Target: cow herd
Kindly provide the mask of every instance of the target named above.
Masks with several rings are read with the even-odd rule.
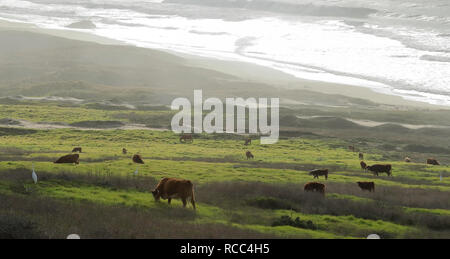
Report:
[[[167,199],[170,205],[172,198],[179,198],[183,201],[183,206],[186,207],[189,198],[194,209],[196,208],[194,194],[193,183],[189,180],[173,178],[163,178],[152,192],[155,201],[159,201],[161,199]],[[392,166],[389,164],[381,164],[367,165],[364,161],[360,161],[361,169],[372,172],[373,174],[377,176],[381,173],[385,173],[389,176],[392,176]],[[75,153],[82,153],[82,147],[74,147],[71,154],[67,155],[61,157],[53,163],[66,163],[79,164],[79,154],[72,154]],[[316,192],[325,195],[325,184],[317,182],[309,182],[304,185],[304,192]],[[329,173],[329,169],[314,169],[308,173],[315,179],[319,179],[319,176],[323,176],[327,181]],[[358,181],[357,184],[362,191],[375,192],[375,183]],[[182,134],[179,139],[181,143],[193,142],[193,136],[189,134]],[[136,154],[132,156],[132,162],[139,164],[145,164],[140,154]],[[427,164],[434,165],[439,165],[439,162],[433,158],[427,159]],[[245,154],[247,159],[254,159],[254,156],[249,150]],[[251,144],[251,138],[246,138],[244,145],[247,146]],[[358,157],[360,160],[364,160],[364,153],[359,152]],[[358,150],[353,146],[348,146],[349,149],[354,152]],[[411,162],[410,157],[405,157],[404,162]],[[122,150],[122,154],[127,154],[127,149],[123,148]]]
[[[388,176],[392,176],[392,164],[379,164],[369,165],[363,161],[364,157],[363,153],[359,152],[358,157],[361,161],[360,162],[361,169],[372,172],[376,176],[380,176],[378,175],[385,172]],[[315,182],[310,182],[304,185],[304,191],[309,192],[317,192],[325,195],[325,185],[321,183]],[[319,176],[324,176],[327,181],[329,172],[328,169],[314,169],[308,173],[313,176],[314,179],[319,179]],[[357,185],[361,188],[362,192],[366,190],[370,192],[375,192],[375,182],[357,182]],[[432,158],[428,158],[425,164],[434,165],[440,165],[436,159]],[[348,146],[348,149],[356,153],[357,149],[353,146]],[[412,161],[410,157],[405,157],[404,161],[408,163]]]

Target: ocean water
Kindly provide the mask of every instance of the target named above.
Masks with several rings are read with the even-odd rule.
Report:
[[[115,39],[141,47],[163,49],[227,60],[238,60],[270,67],[303,78],[322,81],[342,83],[368,87],[380,92],[401,96],[407,99],[450,106],[450,0],[379,0],[375,1],[351,0],[319,0],[315,1],[297,0],[96,0],[0,0],[0,19],[31,23],[46,28],[86,31],[98,35]],[[83,20],[90,20],[96,25],[95,29],[70,29],[65,26]]]

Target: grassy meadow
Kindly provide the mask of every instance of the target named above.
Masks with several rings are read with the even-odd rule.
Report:
[[[2,127],[0,133],[0,237],[23,238],[64,238],[70,233],[77,233],[83,238],[363,238],[374,232],[385,238],[448,238],[450,234],[450,168],[445,165],[437,166],[425,165],[422,160],[406,164],[395,151],[387,152],[370,143],[356,147],[365,154],[365,161],[369,164],[380,162],[393,164],[393,176],[375,176],[360,169],[358,153],[348,150],[349,140],[332,136],[309,134],[285,136],[275,145],[260,145],[257,135],[250,146],[244,146],[245,135],[195,134],[193,144],[181,144],[178,136],[170,131],[157,130],[85,129],[74,128],[52,129],[29,129],[17,127]],[[134,118],[163,125],[164,119],[172,112],[161,110],[106,110],[83,106],[63,107],[50,103],[31,103],[21,104],[2,104],[0,117],[31,121],[37,124],[47,122],[69,125],[76,123],[101,120],[133,123]],[[177,177],[191,180],[194,184],[198,208],[195,212],[189,204],[185,210],[178,199],[169,206],[165,201],[156,203],[150,192],[162,177]],[[303,192],[303,185],[314,178],[307,172],[317,168],[327,168],[331,171],[328,180],[322,178],[318,181],[326,184],[326,196]],[[59,157],[68,153],[77,145],[83,148],[79,165],[52,163]],[[356,181],[375,181],[376,191],[371,193],[360,190]],[[130,156],[139,153],[146,163],[140,166],[133,163]],[[248,149],[255,155],[255,160],[246,160],[245,153]],[[33,166],[38,176],[38,183],[34,184],[31,175]],[[129,153],[123,156],[121,148],[126,148]]]
[[[155,50],[74,40],[41,33],[0,27],[0,238],[65,238],[74,232],[85,238],[364,238],[375,232],[383,238],[450,238],[450,110],[377,93],[361,87],[303,80],[254,65],[175,55]],[[193,98],[193,89],[202,89],[204,98],[249,97],[280,98],[280,141],[273,145],[260,145],[258,136],[252,136],[252,145],[243,146],[247,136],[232,134],[195,134],[193,143],[183,144],[169,128],[173,112],[166,107],[177,97]],[[156,203],[150,192],[162,177],[176,177],[192,180],[198,209],[183,208],[180,201]],[[393,165],[393,176],[375,176],[360,169],[358,152],[363,151],[366,164],[389,163]],[[52,163],[59,157],[70,153],[74,147],[82,147],[79,165]],[[326,196],[303,192],[304,183],[317,181],[326,184]],[[329,178],[312,179],[309,170],[329,168]],[[359,189],[357,181],[375,181],[375,192],[370,193]],[[133,154],[140,154],[146,162],[142,165],[134,164],[131,159]],[[442,164],[438,166],[425,165],[426,158],[435,158]],[[36,185],[31,178],[33,167],[39,177]],[[256,157],[247,161],[245,153],[248,149]],[[368,126],[363,123],[379,122],[383,125]],[[348,145],[354,145],[359,151],[349,151]],[[412,163],[403,162],[405,157],[411,157]],[[122,155],[122,148],[127,148],[128,154]]]

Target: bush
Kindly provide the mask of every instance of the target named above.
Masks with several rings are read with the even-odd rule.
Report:
[[[413,144],[409,144],[411,145],[406,145],[403,149],[406,151],[411,152],[428,153],[445,154],[450,152],[450,150],[446,148],[435,146],[428,146]]]
[[[290,202],[279,199],[268,197],[262,197],[264,198],[260,198],[250,199],[246,201],[247,205],[248,205],[264,209],[291,209],[292,207],[290,203]]]
[[[317,229],[317,227],[311,220],[305,221],[300,220],[300,218],[298,217],[294,220],[289,216],[288,216],[284,215],[286,216],[282,216],[279,218],[274,220],[274,221],[272,224],[273,228],[275,226],[290,226],[298,228],[308,229],[315,230]]]
[[[23,218],[17,217],[17,215],[0,215],[0,239],[33,239],[42,238],[42,235],[37,231],[35,223]]]
[[[33,134],[39,131],[36,130],[30,129],[10,128],[0,127],[0,136],[15,136]]]
[[[108,206],[99,204],[61,201],[53,198],[12,196],[0,194],[0,239],[44,238],[49,239],[66,238],[68,234],[76,233],[80,235],[82,239],[120,239],[161,238],[189,239],[196,238],[206,239],[223,238],[252,239],[275,238],[275,235],[262,233],[252,230],[240,228],[220,223],[195,223],[196,213],[192,210],[162,206],[154,209],[130,207],[120,205]]]
[[[90,128],[114,128],[121,127],[125,125],[123,122],[117,121],[80,121],[82,122],[78,122],[70,124],[70,125],[75,127]]]

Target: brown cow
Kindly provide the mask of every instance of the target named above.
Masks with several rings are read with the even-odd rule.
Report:
[[[245,144],[244,145],[246,146],[250,144],[251,144],[251,139],[249,138],[245,140]]]
[[[80,147],[75,147],[74,149],[73,147],[72,153],[77,152],[82,153],[82,148]]]
[[[55,163],[61,164],[64,163],[72,163],[79,164],[79,154],[71,154],[60,157],[57,161],[53,162]]]
[[[355,151],[355,147],[353,146],[348,146],[348,149],[354,152]]]
[[[318,192],[324,195],[325,193],[325,185],[320,183],[314,182],[310,182],[306,184],[305,183],[304,190],[306,192]]]
[[[254,159],[254,155],[249,151],[247,151],[246,154],[247,160],[250,159]]]
[[[376,165],[368,166],[367,165],[366,169],[372,172],[373,172],[373,174],[378,176],[379,173],[385,173],[389,176],[391,176],[392,175],[391,170],[392,170],[392,166],[389,164],[383,164],[385,165],[379,164],[374,164]]]
[[[324,170],[318,169],[316,169],[311,171],[310,172],[309,174],[314,176],[314,180],[315,178],[319,178],[319,176],[325,176],[326,181],[328,177],[328,169],[322,169]]]
[[[364,190],[368,190],[370,192],[375,191],[375,186],[374,182],[357,182],[358,186],[364,191]]]
[[[363,153],[360,152],[359,155],[359,159],[362,160],[364,159],[364,157]]]
[[[144,162],[141,156],[137,154],[135,154],[132,158],[133,162],[136,163],[140,164],[144,164]]]
[[[427,160],[427,164],[434,165],[440,165],[438,161],[436,159],[432,158],[428,158]]]
[[[123,148],[122,151],[123,154],[127,154],[127,149],[125,148]]]
[[[193,143],[191,142],[193,142],[193,138],[191,134],[183,134],[180,138],[180,142],[182,143],[186,143],[189,139],[189,142]]]
[[[366,170],[367,168],[367,164],[363,161],[360,162],[361,169]]]
[[[410,163],[411,161],[412,160],[408,157],[405,157],[404,160],[405,162]]]
[[[170,204],[172,198],[181,198],[183,203],[183,207],[186,207],[187,202],[187,198],[190,198],[194,211],[196,208],[194,194],[193,185],[191,181],[187,180],[172,178],[163,178],[152,192],[155,201],[159,201],[161,197],[163,199],[168,199],[168,203]]]

